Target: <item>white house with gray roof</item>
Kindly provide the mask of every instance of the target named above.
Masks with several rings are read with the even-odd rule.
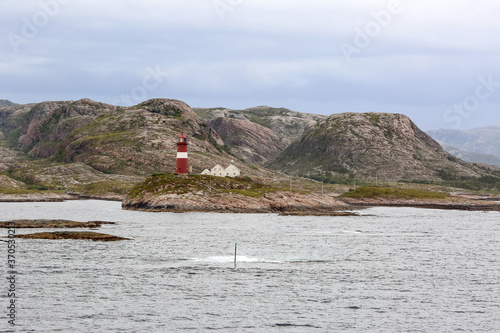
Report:
[[[241,172],[239,168],[237,168],[234,164],[230,164],[227,168],[225,168],[219,164],[218,164],[211,169],[212,170],[206,169],[200,174],[205,175],[210,175],[222,177],[236,177],[240,176]]]

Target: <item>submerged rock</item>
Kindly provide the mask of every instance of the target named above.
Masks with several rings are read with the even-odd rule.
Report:
[[[291,211],[289,212],[284,212],[279,214],[279,215],[284,216],[360,216],[360,214],[358,213],[342,211]]]

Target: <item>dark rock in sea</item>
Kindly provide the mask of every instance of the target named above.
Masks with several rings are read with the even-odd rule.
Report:
[[[130,238],[125,238],[106,234],[91,232],[84,231],[80,232],[58,231],[60,232],[48,232],[29,234],[17,235],[16,238],[31,239],[47,239],[51,240],[68,239],[81,240],[104,241],[109,241],[130,240]]]
[[[79,222],[67,220],[63,220],[57,219],[58,220],[35,219],[36,220],[19,219],[21,220],[3,221],[0,222],[0,228],[98,228],[104,224],[116,224],[115,222],[95,221],[83,222]]]

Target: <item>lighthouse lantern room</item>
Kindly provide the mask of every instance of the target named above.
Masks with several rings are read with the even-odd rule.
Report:
[[[188,162],[187,145],[188,145],[186,136],[182,132],[177,143],[177,158],[176,171],[174,171],[178,174],[189,174]]]

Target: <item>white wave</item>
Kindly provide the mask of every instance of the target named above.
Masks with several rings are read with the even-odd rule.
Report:
[[[212,257],[202,258],[191,258],[190,260],[197,262],[201,262],[224,263],[230,263],[234,262],[234,256],[210,256]],[[239,263],[245,262],[256,263],[276,263],[285,262],[273,259],[269,259],[254,257],[250,257],[241,255],[237,255],[235,260]]]

